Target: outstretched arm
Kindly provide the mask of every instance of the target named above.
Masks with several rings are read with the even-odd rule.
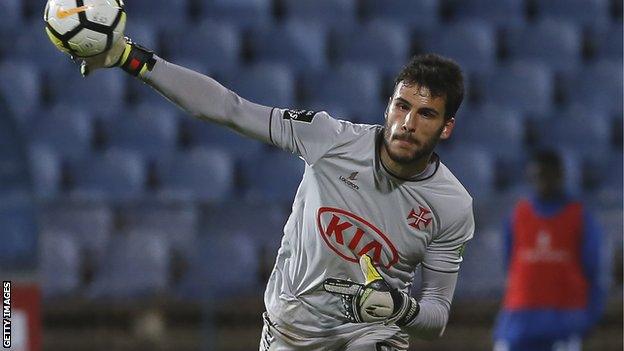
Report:
[[[96,69],[106,67],[120,67],[128,73],[139,78],[159,92],[163,96],[196,118],[224,125],[244,135],[279,147],[300,156],[309,164],[313,164],[334,146],[340,140],[339,135],[349,131],[354,132],[354,127],[347,122],[334,119],[325,112],[297,111],[264,106],[248,101],[209,77],[166,61],[126,38],[121,38],[109,51],[92,58],[84,59],[81,65],[81,73],[85,76]]]
[[[155,56],[156,63],[151,71],[147,71],[141,75],[141,79],[161,94],[196,118],[213,122],[229,127],[247,136],[266,142],[271,142],[270,131],[270,123],[275,109],[253,103],[242,98],[220,84],[212,78],[168,62]]]

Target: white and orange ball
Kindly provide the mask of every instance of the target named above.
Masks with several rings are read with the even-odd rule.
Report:
[[[48,0],[44,13],[44,20],[46,24],[46,31],[51,41],[59,50],[81,58],[94,56],[108,50],[116,40],[123,36],[125,27],[126,17],[122,0]]]

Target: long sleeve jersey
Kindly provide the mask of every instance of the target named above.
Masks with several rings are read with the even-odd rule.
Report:
[[[287,150],[305,162],[305,170],[294,200],[274,267],[267,285],[264,298],[267,311],[271,317],[297,335],[320,336],[350,331],[359,327],[345,319],[340,298],[323,290],[322,283],[327,277],[341,278],[363,283],[364,279],[357,262],[360,255],[368,254],[391,286],[407,292],[413,281],[416,267],[422,265],[422,286],[419,315],[404,331],[431,338],[441,335],[446,324],[460,264],[463,245],[473,236],[474,226],[471,197],[447,167],[434,155],[428,167],[415,179],[401,179],[389,172],[379,160],[379,150],[383,126],[356,124],[332,118],[328,113],[285,109],[260,105],[247,101],[208,77],[157,58],[153,70],[142,77],[144,81],[194,117],[227,126],[245,135]]]

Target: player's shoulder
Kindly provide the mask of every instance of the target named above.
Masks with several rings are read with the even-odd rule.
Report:
[[[463,185],[460,181],[446,165],[441,161],[440,162],[439,167],[436,173],[436,180],[441,183],[440,188],[444,190],[445,194],[449,197],[449,200],[459,204],[471,205],[473,201],[472,197],[468,191]]]
[[[342,125],[346,131],[353,133],[355,135],[371,135],[369,134],[375,135],[380,128],[383,128],[379,125],[359,123],[353,122],[339,116],[333,116],[328,113],[329,112],[323,111],[318,112],[325,115],[329,118],[334,120],[338,123]]]
[[[338,117],[331,116],[330,114],[325,111],[321,111],[317,113],[321,119],[325,119],[328,123],[332,123],[338,125],[340,131],[336,145],[337,148],[343,148],[352,146],[359,147],[363,147],[359,144],[368,144],[373,143],[377,134],[381,127],[380,125],[376,125],[357,123]]]

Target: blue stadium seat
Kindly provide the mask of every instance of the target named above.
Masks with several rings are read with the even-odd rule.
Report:
[[[50,91],[55,102],[76,107],[80,107],[86,109],[91,112],[102,115],[110,115],[114,114],[125,105],[126,91],[126,77],[115,70],[98,70],[85,79],[76,70],[75,74],[67,74],[61,71],[51,71],[49,79]]]
[[[441,1],[437,0],[421,0],[417,1],[407,0],[366,0],[362,2],[364,15],[372,19],[383,19],[399,23],[405,26],[409,29],[427,29],[435,27],[439,22],[440,5]]]
[[[585,151],[580,154],[584,156],[583,169],[583,178],[584,194],[589,200],[592,208],[600,209],[604,209],[612,207],[617,207],[621,210],[623,193],[622,190],[622,169],[623,157],[621,148],[613,151],[606,151],[591,153],[591,151]],[[595,150],[598,148],[591,148]]]
[[[552,107],[554,96],[554,85],[552,73],[546,66],[525,62],[514,62],[507,66],[496,68],[486,73],[478,83],[479,94],[484,103],[489,103],[497,105],[501,105],[528,113],[547,113]]]
[[[0,232],[0,265],[4,270],[17,269],[35,269],[37,261],[38,230],[36,220],[35,206],[30,198],[29,194],[15,193],[9,194],[0,194]]]
[[[464,20],[467,19],[475,19],[484,20],[498,26],[508,26],[521,25],[525,23],[525,0],[499,0],[495,1],[489,0],[451,0],[453,14],[455,18]]]
[[[578,27],[569,22],[551,19],[545,19],[533,25],[529,25],[509,31],[507,39],[507,46],[511,59],[529,61],[529,60],[542,63],[557,71],[570,71],[578,68],[581,62],[582,36]]]
[[[209,71],[214,72],[222,72],[238,68],[241,60],[241,41],[239,31],[232,25],[221,23],[206,21],[198,25],[181,27],[167,33],[165,45],[167,51],[171,57],[171,61],[175,62],[181,59],[186,59],[191,58],[201,60]]]
[[[254,200],[269,201],[273,200],[284,202],[292,202],[294,196],[303,176],[304,165],[304,161],[291,154],[284,152],[271,152],[257,158],[251,162],[243,164],[243,175],[245,183],[247,186],[247,198]]]
[[[255,158],[261,151],[264,147],[263,143],[237,133],[226,127],[210,122],[196,120],[186,117],[183,121],[183,129],[190,139],[191,145],[212,148],[217,148],[227,149],[229,154],[231,154],[235,159],[244,161]]]
[[[597,61],[571,74],[566,78],[564,86],[565,94],[569,103],[582,104],[594,109],[605,110],[609,112],[621,113],[622,109],[623,83],[622,79],[623,71],[621,62],[617,61]]]
[[[408,32],[401,26],[393,23],[380,20],[375,20],[360,26],[354,26],[349,30],[337,32],[335,36],[336,60],[339,64],[345,65],[354,63],[374,66],[386,73],[395,74],[407,62],[410,48],[410,40]]]
[[[298,71],[308,71],[312,70],[316,71],[323,69],[327,66],[327,31],[321,26],[294,20],[290,20],[276,25],[259,28],[251,33],[251,46],[254,57],[257,62],[272,62],[286,64]]]
[[[272,4],[272,0],[210,0],[200,2],[200,18],[221,21],[229,22],[245,29],[250,29],[262,26],[271,22]]]
[[[209,202],[222,200],[229,197],[233,190],[234,178],[234,163],[231,157],[227,152],[218,149],[196,148],[190,151],[176,154],[173,158],[159,165],[159,173],[161,184],[161,196],[166,199],[204,201]]]
[[[338,119],[351,121],[355,123],[372,124],[383,124],[384,120],[384,113],[385,105],[380,104],[375,109],[367,111],[364,113],[360,113],[354,114],[342,104],[336,102],[334,103],[324,103],[320,101],[318,102],[314,102],[306,107],[314,111],[324,111],[334,118]]]
[[[120,201],[120,202],[136,200],[144,195],[146,180],[146,173],[144,161],[139,155],[133,152],[119,149],[111,149],[101,154],[93,154],[87,158],[73,164],[72,174],[74,179],[74,187],[71,194],[74,198],[89,200]]]
[[[623,53],[623,29],[621,23],[615,23],[601,28],[593,28],[589,38],[595,52],[595,55],[598,60],[612,60],[621,61]]]
[[[455,149],[444,152],[440,152],[441,161],[449,168],[471,195],[475,198],[491,195],[494,190],[496,174],[495,169],[495,162],[492,155],[481,147],[463,147],[460,149]]]
[[[110,147],[134,151],[140,154],[143,158],[151,160],[166,156],[174,151],[177,137],[177,115],[175,111],[170,108],[161,108],[147,104],[143,104],[122,113],[116,118],[108,122],[106,128]]]
[[[345,64],[338,67],[319,74],[310,75],[303,80],[306,101],[307,105],[322,106],[326,104],[329,106],[342,106],[351,113],[364,115],[368,113],[372,110],[379,110],[380,105],[383,105],[380,88],[380,77],[378,72],[373,68],[369,66],[350,64]]]
[[[205,209],[201,217],[201,225],[200,229],[201,235],[211,237],[241,235],[252,239],[258,247],[263,247],[271,253],[275,253],[279,247],[283,234],[283,228],[289,215],[288,206],[284,206],[271,201],[251,202],[234,201],[224,203],[216,204]]]
[[[623,176],[622,153],[612,153],[607,162],[607,170],[605,171],[606,175],[604,179],[604,185],[613,189],[618,189],[619,191],[615,192],[622,196],[622,182]]]
[[[431,32],[426,37],[424,41],[425,50],[429,52],[434,52],[451,58],[458,62],[464,71],[471,72],[482,72],[494,65],[496,61],[496,34],[493,28],[487,22],[481,21],[473,20],[471,21],[456,22],[448,26],[442,27]]]
[[[229,298],[245,296],[257,296],[261,291],[261,286],[259,274],[259,268],[260,260],[258,251],[254,242],[250,237],[238,234],[229,235],[207,235],[198,240],[193,257],[190,262],[190,269],[176,288],[178,295],[188,299],[199,300],[205,299],[210,300],[214,298]],[[223,270],[216,268],[227,266],[227,274],[223,274]]]
[[[42,232],[59,232],[71,235],[83,250],[97,261],[102,260],[112,232],[114,223],[114,217],[110,208],[103,204],[99,203],[65,203],[57,201],[43,207],[39,220],[40,225]]]
[[[42,101],[42,93],[41,88],[42,82],[38,68],[34,64],[4,61],[0,63],[0,92],[0,103],[8,106],[9,112],[13,114],[18,121],[23,125],[27,123],[30,115],[36,112]]]
[[[18,28],[8,28],[0,31],[0,54],[4,59],[10,52],[12,56],[15,54],[13,49],[15,45],[11,42],[14,41],[20,31]]]
[[[0,30],[5,30],[20,27],[23,21],[23,1],[19,0],[4,0],[0,2],[0,11],[3,15],[3,19],[0,23]]]
[[[4,33],[0,33],[0,37],[9,43],[0,43],[0,47],[3,47],[4,56],[20,62],[31,62],[35,64],[41,72],[61,72],[67,75],[72,74],[79,75],[77,65],[71,61],[69,55],[60,52],[50,41],[45,31],[45,26],[41,19],[37,17],[36,21],[28,22],[12,30],[8,30]]]
[[[540,125],[538,129],[539,133],[540,144],[552,147],[563,147],[574,152],[579,155],[586,157],[596,154],[609,153],[611,129],[610,121],[606,112],[580,105],[576,105],[555,113],[551,118]]]
[[[58,155],[51,149],[42,145],[31,147],[29,151],[29,162],[34,194],[40,200],[52,200],[60,195],[61,187],[61,164]]]
[[[157,233],[167,240],[172,248],[184,253],[189,253],[196,243],[199,217],[197,208],[192,204],[166,204],[158,202],[150,202],[123,208],[118,219],[124,232],[132,232],[137,231]]]
[[[243,98],[252,102],[266,106],[286,108],[291,107],[295,104],[295,80],[291,71],[286,67],[282,65],[265,63],[237,69],[230,72],[224,76],[223,83],[226,87],[233,91]]]
[[[336,28],[344,28],[354,24],[356,20],[357,10],[356,1],[352,0],[284,0],[283,3],[286,17],[290,19],[295,19],[299,21],[311,21],[321,23]]]
[[[33,126],[30,132],[29,140],[32,145],[41,145],[49,148],[58,154],[61,159],[67,159],[76,160],[81,158],[90,150],[93,133],[92,121],[93,117],[86,109],[78,108],[74,108],[70,105],[64,106],[57,106],[49,112],[40,111],[40,116],[36,117],[37,121]]]
[[[524,115],[518,110],[508,108],[503,105],[481,105],[479,106],[468,106],[460,108],[455,128],[450,141],[452,146],[458,149],[478,146],[489,150],[496,163],[496,187],[500,190],[507,190],[522,179],[524,173],[523,164],[527,155],[524,143],[527,130]]]
[[[190,0],[178,0],[174,1],[164,0],[133,0],[131,1],[125,1],[125,5],[126,11],[131,22],[136,19],[140,21],[148,22],[163,29],[168,29],[184,25],[189,22],[190,4]]]
[[[582,193],[583,183],[583,169],[584,161],[583,156],[575,151],[562,146],[557,146],[555,149],[560,153],[564,168],[565,176],[565,183],[566,189],[569,189],[570,193],[574,195],[578,195]]]
[[[621,236],[622,220],[621,222],[622,212],[623,184],[622,179],[624,179],[623,172],[623,156],[621,151],[598,156],[598,163],[596,168],[599,173],[597,176],[598,183],[597,190],[594,194],[598,201],[599,205],[607,208],[610,207],[616,209],[616,213],[619,213],[619,232],[617,234],[621,241]],[[606,226],[604,227],[614,233],[615,226]]]
[[[164,292],[168,287],[171,256],[168,243],[159,236],[149,232],[136,231],[124,236],[118,235],[112,239],[108,249],[105,261],[98,269],[99,273],[94,282],[89,293],[93,298],[101,298],[105,297],[122,299],[155,296]]]
[[[41,232],[39,264],[41,272],[42,291],[44,298],[53,298],[67,296],[71,296],[79,291],[81,280],[80,274],[81,260],[81,254],[80,247],[73,236],[60,232]]]
[[[6,106],[0,105],[0,193],[11,192],[16,190],[27,191],[31,188],[30,174],[27,159],[27,144],[22,131],[19,127],[17,121],[13,120],[10,113],[6,111]]]
[[[502,218],[500,225],[492,225],[477,232],[473,239],[468,242],[465,249],[461,266],[461,274],[459,274],[456,295],[457,299],[468,299],[499,298],[504,288],[505,274],[503,263],[503,255],[504,249],[503,247]]]
[[[134,18],[127,22],[124,34],[131,38],[135,42],[157,53],[161,52],[160,48],[159,33],[156,22],[141,21]]]
[[[498,157],[510,157],[522,152],[524,137],[524,122],[522,114],[519,111],[507,108],[503,105],[482,105],[475,108],[460,109],[452,138],[457,142],[461,144],[481,145],[485,147]]]
[[[622,193],[622,188],[620,185],[619,190],[620,199],[616,206],[604,207],[594,213],[604,232],[603,241],[603,248],[606,248],[602,262],[604,262],[604,267],[613,267],[605,270],[605,275],[609,275],[606,279],[605,285],[611,287],[617,286],[618,275],[613,273],[614,268],[619,265],[618,251],[621,251],[623,243],[623,213],[621,205],[622,203],[621,197]]]
[[[556,18],[574,22],[586,26],[599,26],[607,24],[610,20],[609,15],[609,9],[610,5],[609,0],[549,0],[545,1],[535,1],[537,16],[543,18]]]

